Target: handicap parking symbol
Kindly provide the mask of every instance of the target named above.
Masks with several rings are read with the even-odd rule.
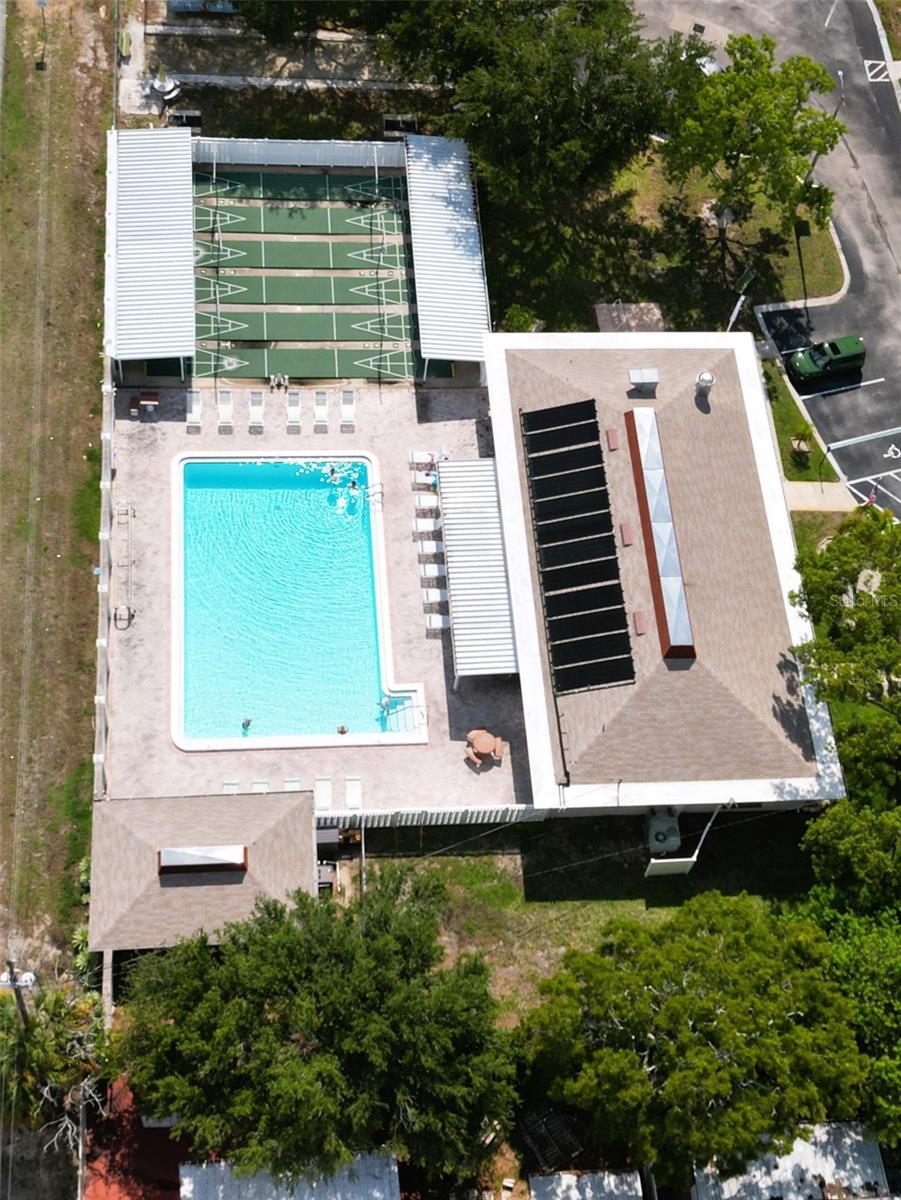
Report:
[[[892,443],[883,455],[883,458],[888,459],[901,459],[901,448]]]

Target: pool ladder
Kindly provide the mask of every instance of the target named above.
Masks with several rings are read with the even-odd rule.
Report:
[[[383,511],[383,502],[384,492],[383,485],[379,483],[375,485],[366,487],[365,492],[365,496],[368,503],[380,511]]]

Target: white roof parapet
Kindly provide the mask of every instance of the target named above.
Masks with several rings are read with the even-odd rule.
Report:
[[[107,136],[107,189],[104,314],[105,318],[104,347],[107,356],[121,361],[193,356],[195,341],[192,149],[190,129],[150,129],[146,130],[110,130]]]
[[[405,138],[408,194],[421,355],[425,359],[483,362],[484,357],[482,337],[491,327],[483,254],[468,150],[465,141],[410,135]]]
[[[195,137],[192,144],[194,162],[211,164],[214,160],[220,165],[290,166],[316,166],[326,168],[347,167],[373,170],[376,165],[381,169],[402,169],[405,163],[403,145],[398,142],[266,139],[213,138]]]
[[[499,503],[495,459],[484,458],[474,460],[444,461],[438,463],[439,493],[445,551],[455,672],[458,677],[512,674],[518,671],[504,542]]]

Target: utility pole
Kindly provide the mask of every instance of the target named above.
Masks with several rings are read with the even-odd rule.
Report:
[[[16,1004],[24,1029],[27,1029],[29,1022],[29,1014],[22,994],[22,990],[16,978],[16,960],[11,950],[7,962],[9,973],[10,985],[13,989]]]

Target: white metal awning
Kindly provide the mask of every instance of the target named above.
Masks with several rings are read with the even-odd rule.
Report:
[[[491,457],[474,460],[444,461],[438,463],[439,493],[445,552],[455,671],[457,677],[508,674],[518,671],[495,462]]]
[[[421,356],[426,359],[481,362],[484,358],[482,343],[484,333],[491,330],[483,253],[468,151],[465,141],[410,135],[405,140],[408,195]]]
[[[108,356],[121,361],[193,356],[195,337],[192,150],[190,129],[111,130],[107,136],[107,204],[104,349]]]
[[[259,138],[255,139],[194,137],[192,144],[194,162],[205,164],[216,162],[219,166],[234,165],[253,165],[271,168],[284,165],[293,166],[315,166],[325,168],[398,169],[404,167],[404,155],[402,143],[396,142],[275,139]]]

